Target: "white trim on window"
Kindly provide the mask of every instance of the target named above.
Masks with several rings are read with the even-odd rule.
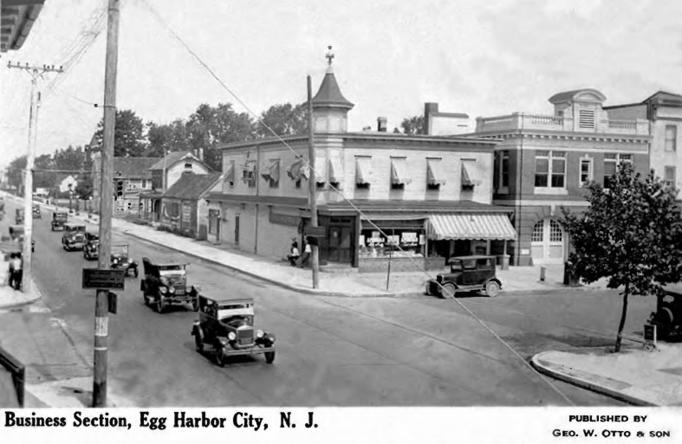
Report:
[[[578,176],[578,182],[580,187],[585,187],[586,183],[590,182],[594,180],[594,159],[590,156],[587,155],[580,157],[579,161]],[[582,167],[586,164],[587,168],[585,171]]]

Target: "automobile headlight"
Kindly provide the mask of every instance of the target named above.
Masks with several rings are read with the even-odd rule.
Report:
[[[117,263],[118,265],[118,259],[114,258],[112,261],[112,264],[116,265]]]
[[[258,329],[256,332],[256,337],[259,339],[263,337],[264,336],[264,332],[262,330]]]
[[[229,333],[228,331],[228,338],[230,341],[234,341],[236,338],[236,334],[234,332],[230,331]]]
[[[168,290],[170,294],[171,292],[171,294],[175,293],[175,288],[173,287],[169,287]]]
[[[167,290],[168,289],[164,286],[160,286],[159,289],[160,293],[162,294],[166,294]]]
[[[191,293],[193,288],[189,286],[188,285],[185,289],[186,294],[187,293]]]
[[[274,343],[276,338],[275,339],[275,335],[271,333],[268,334],[268,341],[269,339],[270,343]]]

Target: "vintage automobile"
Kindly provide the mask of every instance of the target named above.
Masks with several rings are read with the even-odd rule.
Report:
[[[125,276],[131,276],[138,277],[138,263],[129,257],[129,248],[128,244],[115,244],[111,246],[111,258],[110,263],[111,269],[123,269],[125,272]]]
[[[682,284],[675,285],[666,287],[663,293],[657,296],[657,304],[656,311],[651,313],[648,324],[656,326],[656,331],[657,339],[666,340],[679,340],[682,335]]]
[[[85,242],[85,225],[79,224],[70,223],[66,223],[64,226],[64,232],[62,236],[62,244],[63,248],[67,251],[71,251],[82,250]]]
[[[40,206],[38,205],[33,205],[32,212],[34,220],[35,219],[40,219],[42,218]]]
[[[490,297],[494,297],[498,295],[501,289],[501,281],[496,278],[495,271],[496,258],[493,256],[461,256],[451,258],[448,262],[450,269],[450,273],[441,273],[437,275],[435,280],[429,280],[426,284],[426,294],[436,295],[448,299],[455,297],[456,293],[473,292],[483,292]]]
[[[153,264],[149,258],[145,257],[142,259],[143,265],[144,276],[141,280],[140,287],[143,294],[145,305],[152,306],[160,313],[164,312],[167,307],[172,304],[180,304],[189,303],[196,312],[198,305],[198,298],[199,289],[192,285],[187,285],[186,268],[186,264]]]
[[[9,227],[9,234],[11,240],[19,243],[19,251],[21,251],[24,239],[24,225],[14,225]],[[35,241],[36,240],[32,239],[31,247],[31,251],[34,252],[35,250]]]
[[[68,212],[54,212],[51,223],[51,231],[62,230],[64,229],[64,225],[68,222]]]
[[[191,333],[194,337],[196,350],[200,353],[210,350],[213,354],[217,364],[222,367],[230,356],[264,354],[266,363],[271,364],[275,358],[275,336],[271,333],[261,330],[254,330],[254,301],[249,298],[234,299],[225,297],[217,298],[200,295],[198,299],[199,319],[194,322]]]
[[[22,208],[17,208],[15,211],[15,224],[18,225],[23,224],[24,220],[24,209]]]
[[[94,260],[98,259],[99,241],[99,236],[97,233],[87,232],[85,234],[85,242],[83,248],[83,255],[84,259],[89,260]]]

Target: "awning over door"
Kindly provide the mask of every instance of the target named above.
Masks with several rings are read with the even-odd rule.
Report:
[[[512,240],[516,239],[516,233],[510,222],[509,217],[505,214],[446,214],[444,215],[433,215],[429,216],[429,231],[428,235],[429,239],[438,240],[462,239],[481,240]]]

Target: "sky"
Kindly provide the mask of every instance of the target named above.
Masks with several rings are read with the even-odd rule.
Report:
[[[442,112],[466,112],[470,117],[503,115],[514,112],[553,113],[547,99],[557,92],[585,87],[596,88],[607,96],[606,105],[640,102],[658,90],[682,93],[682,1],[672,0],[368,0],[121,0],[117,86],[117,108],[131,109],[146,122],[165,123],[188,116],[201,104],[233,103],[236,110],[259,114],[273,104],[304,102],[306,95],[306,75],[311,75],[315,94],[326,69],[327,45],[333,45],[335,74],[343,95],[356,105],[347,116],[350,132],[376,125],[377,116],[387,116],[390,130],[406,117],[423,114],[424,102],[437,102]],[[56,149],[87,144],[102,116],[103,89],[106,34],[106,0],[47,0],[22,49],[5,53],[0,60],[0,168],[27,151],[30,78],[24,71],[6,68],[7,61],[65,66],[62,74],[47,74],[38,82],[43,96],[39,114],[36,154],[53,153]],[[223,88],[173,35],[178,36],[228,87]]]

